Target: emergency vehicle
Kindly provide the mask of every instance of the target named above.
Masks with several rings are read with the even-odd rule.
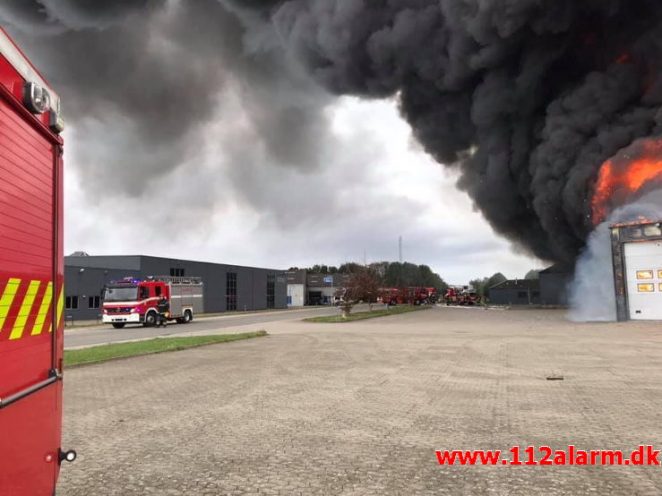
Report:
[[[432,297],[436,298],[436,288],[412,287],[404,287],[402,288],[384,288],[380,290],[381,300],[384,304],[395,305],[402,304],[417,305],[428,304],[432,302]]]
[[[468,286],[451,286],[445,291],[444,300],[447,306],[453,305],[468,306],[481,305],[482,300],[479,294],[472,288]]]
[[[168,320],[180,323],[188,323],[193,320],[195,314],[203,312],[203,284],[200,278],[188,277],[156,276],[142,280],[129,277],[112,283],[106,286],[103,293],[103,309],[102,322],[111,324],[116,328],[122,328],[128,323],[134,323],[146,326],[152,326],[156,324],[159,312],[157,307],[160,301],[165,298],[169,302]]]
[[[75,460],[75,451],[64,452],[61,448],[63,354],[63,222],[62,209],[63,161],[63,141],[60,134],[63,129],[59,97],[4,30],[0,29],[0,213],[0,346],[0,495],[5,496],[53,496],[62,460]]]

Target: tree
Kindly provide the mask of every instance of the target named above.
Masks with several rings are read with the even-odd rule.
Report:
[[[405,262],[406,263],[392,262],[394,263],[383,262],[384,284],[390,287],[405,287],[409,286],[426,287],[433,287],[442,292],[446,290],[448,286],[442,278],[438,274],[433,272],[429,266],[425,265],[417,265]]]
[[[360,270],[363,266],[353,262],[349,262],[342,264],[338,269],[339,274],[340,273],[347,274],[352,274]]]
[[[540,274],[538,270],[532,269],[527,272],[524,278],[528,280],[536,280],[540,278]]]
[[[380,285],[380,281],[375,271],[365,267],[358,266],[358,268],[352,272],[346,288],[342,292],[340,295],[343,299],[341,306],[343,318],[347,318],[349,315],[353,306],[360,302],[374,303],[378,297]]]
[[[476,279],[469,281],[469,285],[482,297],[486,297],[489,289],[490,288],[507,280],[507,278],[501,273],[499,272],[494,274],[490,277]]]
[[[501,283],[505,282],[507,279],[502,273],[498,272],[494,274],[488,279],[488,288]]]

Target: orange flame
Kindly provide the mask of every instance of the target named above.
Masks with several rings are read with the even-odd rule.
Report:
[[[592,221],[596,225],[605,220],[610,210],[627,202],[632,196],[637,194],[645,185],[655,180],[662,180],[662,139],[653,141],[649,140],[637,143],[616,157],[605,162],[600,169],[592,202]]]

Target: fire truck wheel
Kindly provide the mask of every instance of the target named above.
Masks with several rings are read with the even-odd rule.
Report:
[[[144,325],[150,327],[155,325],[156,323],[156,313],[154,312],[150,312],[145,315]]]
[[[117,329],[121,329],[125,327],[125,323],[113,323],[112,326]]]
[[[183,317],[183,323],[186,324],[192,321],[192,314],[190,310],[186,310]]]

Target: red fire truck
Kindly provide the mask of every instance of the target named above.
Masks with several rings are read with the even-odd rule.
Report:
[[[381,300],[384,304],[394,305],[403,304],[418,305],[432,303],[432,298],[436,296],[436,288],[412,287],[405,287],[403,288],[384,288],[380,290]]]
[[[58,96],[4,30],[0,29],[0,178],[0,344],[0,493],[4,496],[53,496],[62,460],[74,461],[75,452],[62,452],[61,447],[63,345],[63,289],[62,158],[63,142],[59,134],[63,129]]]
[[[135,323],[147,326],[152,326],[156,324],[159,312],[157,307],[160,301],[165,298],[168,302],[169,309],[167,319],[181,323],[189,323],[193,318],[195,314],[203,312],[203,284],[200,278],[188,277],[156,276],[144,280],[128,277],[120,281],[112,282],[105,287],[103,295],[103,322],[112,324],[115,328],[122,328],[128,323]]]
[[[468,306],[480,305],[482,300],[480,296],[473,288],[466,286],[450,286],[447,290],[444,296],[444,300],[447,306],[453,305]]]

